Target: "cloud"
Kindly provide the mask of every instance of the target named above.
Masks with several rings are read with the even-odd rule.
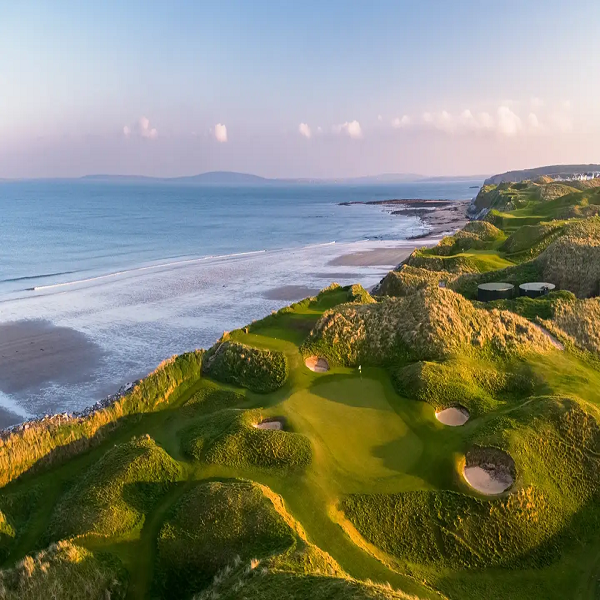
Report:
[[[380,123],[381,122],[383,121],[383,117],[380,113],[377,117],[377,119]]]
[[[214,126],[214,136],[217,141],[221,143],[226,143],[228,140],[227,127],[223,124],[219,123]]]
[[[550,115],[550,120],[554,128],[564,133],[572,132],[573,128],[573,120],[571,112],[572,105],[570,101],[566,100],[561,103],[558,109]]]
[[[350,122],[346,122],[342,124],[334,126],[333,130],[337,133],[346,133],[350,137],[354,139],[359,139],[363,137],[362,129],[359,122],[356,120]]]
[[[528,116],[527,121],[528,125],[531,130],[538,130],[543,127],[542,126],[538,117],[535,113],[531,112]]]
[[[497,128],[498,133],[510,137],[517,135],[522,130],[522,122],[520,117],[507,106],[499,106],[497,113],[498,117]]]
[[[530,100],[531,107],[535,109],[543,108],[545,104],[544,100],[541,99],[537,97],[532,97]]]
[[[305,123],[301,123],[298,129],[300,134],[308,139],[310,139],[312,135],[311,129],[310,129],[309,125]]]
[[[155,139],[158,135],[157,129],[150,126],[150,122],[148,118],[142,115],[133,125],[125,125],[123,128],[123,133],[125,137],[131,137],[135,136],[147,139]]]
[[[392,120],[392,127],[397,128],[404,128],[410,126],[411,122],[412,122],[411,118],[407,115],[406,114],[401,117],[402,118],[397,117]]]

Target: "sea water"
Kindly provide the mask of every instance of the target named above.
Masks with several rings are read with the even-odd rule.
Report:
[[[336,280],[342,285],[359,282],[367,287],[375,284],[387,271],[387,267],[335,267],[328,264],[332,259],[350,252],[391,245],[396,241],[425,233],[427,229],[417,218],[392,215],[388,207],[359,205],[341,206],[340,202],[362,202],[398,198],[445,199],[470,199],[480,181],[362,186],[293,184],[273,184],[247,187],[215,186],[153,182],[135,183],[74,180],[11,182],[0,183],[0,322],[38,318],[85,333],[105,352],[102,362],[86,382],[50,382],[10,397],[0,391],[0,406],[20,416],[83,408],[127,382],[145,374],[168,356],[201,347],[209,347],[223,331],[237,328],[290,302],[269,297],[266,292],[280,286],[298,285],[317,290]]]

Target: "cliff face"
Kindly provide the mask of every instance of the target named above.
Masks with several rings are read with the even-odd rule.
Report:
[[[600,171],[600,165],[596,164],[580,164],[578,165],[556,165],[540,167],[531,169],[510,171],[502,174],[495,175],[485,180],[484,185],[495,185],[508,182],[518,182],[526,180],[531,180],[547,175],[555,177],[560,176],[566,176],[578,173],[594,171]]]

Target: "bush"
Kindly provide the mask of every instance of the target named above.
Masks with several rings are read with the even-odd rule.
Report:
[[[287,359],[282,352],[254,348],[237,342],[227,341],[222,341],[211,348],[206,354],[203,368],[203,372],[219,381],[245,387],[257,393],[270,393],[281,387],[286,381],[288,374],[288,366]]]
[[[179,465],[147,435],[113,447],[79,479],[72,488],[57,504],[50,525],[50,534],[53,539],[57,539],[91,533],[109,536],[123,533],[141,525],[147,512],[170,485],[179,480],[182,474]]]

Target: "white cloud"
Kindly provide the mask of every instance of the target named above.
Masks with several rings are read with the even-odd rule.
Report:
[[[409,116],[405,114],[401,118],[397,117],[392,120],[392,127],[397,128],[403,128],[407,127],[411,124],[412,120]]]
[[[531,107],[535,109],[543,108],[545,104],[544,100],[541,99],[537,97],[532,97],[530,101]]]
[[[223,124],[219,123],[214,126],[214,136],[217,141],[221,143],[224,143],[228,141],[227,127]]]
[[[383,121],[383,117],[380,113],[377,117],[377,119],[380,123],[381,122]]]
[[[531,130],[535,130],[534,131],[538,130],[542,128],[542,126],[539,119],[536,114],[532,112],[528,115],[527,122]]]
[[[520,135],[547,135],[555,133],[564,133],[572,131],[574,127],[572,111],[570,102],[566,101],[551,106],[538,99],[532,99],[520,105],[518,102],[504,103],[492,111],[473,112],[468,108],[459,113],[451,113],[446,110],[435,112],[424,112],[411,126],[419,127],[426,130],[433,130],[445,133],[449,135],[483,134],[495,134],[502,137],[514,137]],[[397,118],[392,121],[392,126],[398,128],[402,126],[402,120]],[[525,110],[526,106],[531,107],[534,103],[538,106],[538,110]]]
[[[142,115],[132,126],[126,125],[123,128],[123,133],[125,137],[130,137],[135,136],[147,139],[155,139],[158,135],[157,129],[150,126],[150,122],[148,118]]]
[[[497,131],[501,134],[510,137],[514,136],[520,132],[522,128],[522,123],[520,117],[507,106],[500,106],[497,112],[498,116]]]
[[[308,139],[310,139],[312,135],[311,129],[310,129],[309,125],[305,123],[301,123],[298,128],[300,134]]]
[[[317,133],[320,134],[321,134],[323,130],[321,126],[318,126],[317,129]]]
[[[354,139],[359,139],[363,137],[362,129],[359,122],[356,120],[350,122],[346,122],[342,124],[334,126],[333,130],[337,133],[346,133],[350,137]]]

